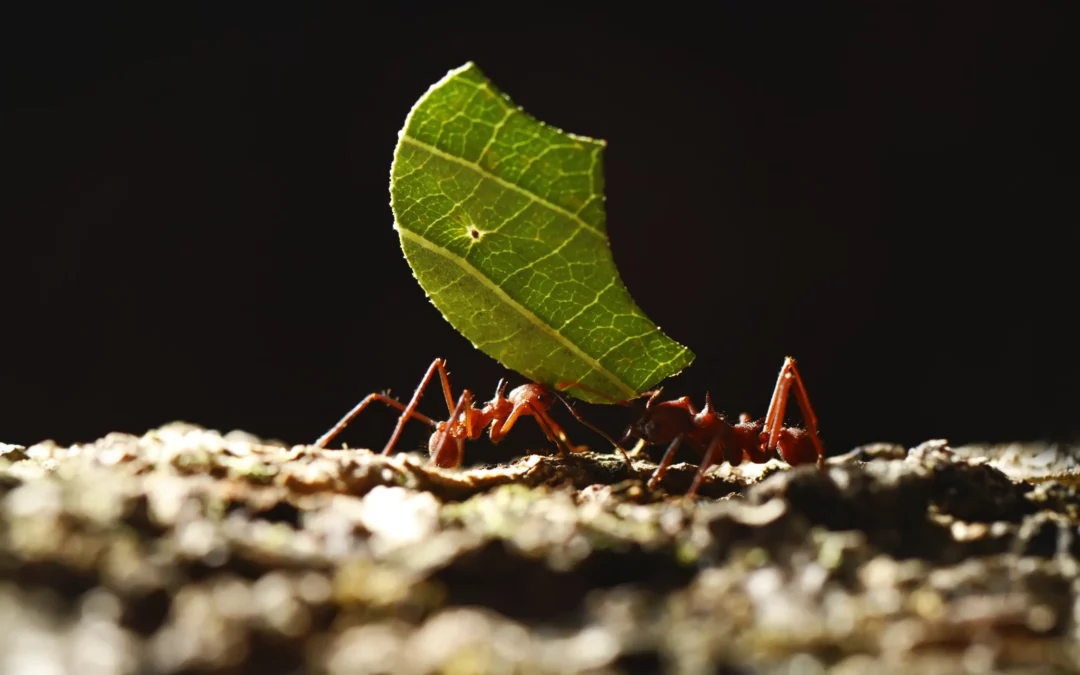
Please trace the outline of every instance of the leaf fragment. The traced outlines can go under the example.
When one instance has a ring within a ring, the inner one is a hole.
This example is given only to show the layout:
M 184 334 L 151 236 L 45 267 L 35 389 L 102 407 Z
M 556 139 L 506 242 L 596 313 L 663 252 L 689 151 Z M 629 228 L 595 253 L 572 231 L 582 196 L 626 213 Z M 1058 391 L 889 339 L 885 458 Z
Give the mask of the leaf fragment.
M 610 398 L 574 387 L 566 393 L 597 404 L 630 399 L 691 364 L 694 354 L 662 333 L 634 302 L 615 267 L 606 231 L 602 153 L 606 142 L 560 131 L 533 118 L 511 102 L 471 62 L 448 73 L 415 104 L 400 134 L 391 171 L 391 204 L 403 251 L 419 284 L 446 320 L 483 352 L 535 382 L 552 386 L 561 381 L 578 382 Z

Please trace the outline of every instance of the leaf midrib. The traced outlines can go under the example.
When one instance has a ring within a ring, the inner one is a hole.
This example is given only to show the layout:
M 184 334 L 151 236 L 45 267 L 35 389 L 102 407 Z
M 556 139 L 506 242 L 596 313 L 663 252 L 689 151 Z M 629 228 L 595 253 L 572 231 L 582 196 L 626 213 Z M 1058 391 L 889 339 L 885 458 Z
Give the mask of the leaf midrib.
M 521 194 L 533 202 L 541 205 L 571 220 L 581 228 L 602 240 L 607 241 L 606 234 L 586 222 L 578 215 L 528 190 L 493 173 L 476 163 L 452 154 L 409 135 L 403 134 L 401 138 L 401 143 L 407 143 L 442 159 L 472 170 L 484 177 L 497 183 L 502 187 Z
M 395 223 L 394 227 L 401 236 L 457 265 L 461 269 L 495 294 L 500 300 L 523 316 L 531 323 L 570 351 L 594 370 L 614 384 L 624 393 L 624 397 L 628 400 L 636 396 L 636 391 L 627 383 L 606 368 L 593 357 L 584 352 L 576 345 L 531 311 L 518 302 L 465 259 L 438 245 L 419 234 Z

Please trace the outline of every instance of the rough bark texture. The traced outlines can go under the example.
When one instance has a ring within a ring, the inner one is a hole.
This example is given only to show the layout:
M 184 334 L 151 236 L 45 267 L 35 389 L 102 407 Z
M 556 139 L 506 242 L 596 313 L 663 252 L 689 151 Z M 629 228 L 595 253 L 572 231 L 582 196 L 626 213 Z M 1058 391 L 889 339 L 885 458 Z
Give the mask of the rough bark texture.
M 1078 452 L 1058 446 L 961 447 L 934 440 L 914 448 L 872 445 L 829 460 L 826 470 L 770 464 L 716 467 L 693 505 L 681 499 L 697 467 L 677 464 L 652 495 L 615 455 L 583 453 L 568 459 L 531 454 L 503 466 L 459 471 L 432 470 L 416 455 L 377 456 L 367 451 L 285 447 L 239 433 L 221 434 L 175 423 L 139 437 L 114 433 L 92 444 L 64 448 L 47 442 L 28 448 L 0 445 L 0 668 L 8 672 L 163 673 L 328 673 L 617 672 L 834 673 L 1079 672 L 1080 513 Z M 643 456 L 636 462 L 644 478 L 654 465 Z

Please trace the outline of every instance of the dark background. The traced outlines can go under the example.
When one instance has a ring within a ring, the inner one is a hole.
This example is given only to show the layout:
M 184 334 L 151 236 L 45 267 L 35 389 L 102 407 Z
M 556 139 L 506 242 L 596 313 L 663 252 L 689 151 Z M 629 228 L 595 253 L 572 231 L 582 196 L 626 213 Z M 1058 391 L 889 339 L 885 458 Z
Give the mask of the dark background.
M 833 5 L 813 3 L 712 3 L 711 14 L 550 7 L 469 9 L 404 2 L 392 9 L 326 4 L 295 9 L 112 10 L 38 4 L 5 18 L 2 235 L 3 297 L 0 441 L 88 442 L 114 430 L 138 433 L 176 419 L 300 443 L 314 440 L 362 395 L 387 388 L 406 398 L 434 356 L 448 357 L 454 385 L 488 396 L 505 370 L 451 329 L 415 283 L 392 228 L 387 179 L 398 132 L 412 104 L 448 70 L 473 59 L 500 89 L 538 118 L 573 133 L 605 138 L 609 234 L 623 279 L 645 312 L 698 359 L 664 390 L 701 401 L 707 388 L 724 411 L 763 414 L 784 355 L 797 356 L 832 452 L 868 442 L 1074 440 L 1080 430 L 1075 357 L 1077 163 L 1070 137 L 1076 76 L 1066 50 L 1070 18 L 1035 4 Z M 381 447 L 396 417 L 382 408 L 340 439 L 352 445 Z M 578 408 L 615 433 L 629 421 L 626 409 L 582 405 Z M 558 412 L 577 442 L 603 444 Z M 426 435 L 418 424 L 402 447 L 419 447 Z M 422 408 L 440 415 L 441 398 L 432 390 Z M 475 457 L 498 458 L 483 441 Z

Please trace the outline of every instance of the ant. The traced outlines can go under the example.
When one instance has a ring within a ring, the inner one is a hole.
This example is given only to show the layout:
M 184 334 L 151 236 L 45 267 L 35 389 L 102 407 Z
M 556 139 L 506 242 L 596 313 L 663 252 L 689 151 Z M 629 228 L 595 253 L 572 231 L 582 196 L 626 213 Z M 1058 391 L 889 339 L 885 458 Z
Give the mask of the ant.
M 704 409 L 698 411 L 687 396 L 674 400 L 657 402 L 661 389 L 645 392 L 639 398 L 648 396 L 642 417 L 627 427 L 624 437 L 614 446 L 624 454 L 621 444 L 633 438 L 644 440 L 647 445 L 669 444 L 661 461 L 647 483 L 648 490 L 654 489 L 667 470 L 679 446 L 685 442 L 704 456 L 686 497 L 694 496 L 718 452 L 733 466 L 746 460 L 756 463 L 766 463 L 774 452 L 791 466 L 815 462 L 820 470 L 824 465 L 824 450 L 817 431 L 817 421 L 794 359 L 786 356 L 778 378 L 765 419 L 753 421 L 747 413 L 740 414 L 738 423 L 733 425 L 713 408 L 710 395 L 706 392 Z M 805 429 L 782 425 L 792 386 L 806 425 Z M 560 389 L 574 387 L 589 388 L 577 383 L 561 382 L 556 386 Z
M 557 397 L 577 419 L 595 430 L 593 426 L 584 421 L 559 393 L 543 385 L 533 383 L 519 386 L 506 394 L 506 379 L 500 379 L 493 398 L 481 408 L 474 407 L 472 393 L 466 388 L 455 405 L 450 386 L 445 360 L 437 357 L 431 364 L 409 403 L 405 405 L 385 394 L 371 393 L 363 399 L 332 428 L 315 442 L 315 447 L 323 448 L 372 401 L 378 401 L 402 411 L 396 428 L 381 454 L 389 455 L 397 442 L 406 421 L 412 417 L 432 427 L 428 448 L 432 464 L 444 468 L 455 468 L 462 465 L 465 441 L 478 440 L 488 426 L 491 443 L 499 443 L 519 419 L 525 416 L 532 416 L 550 441 L 554 442 L 562 455 L 581 450 L 571 444 L 562 428 L 551 418 L 548 410 Z M 437 370 L 450 414 L 448 420 L 437 422 L 415 410 L 423 393 Z

